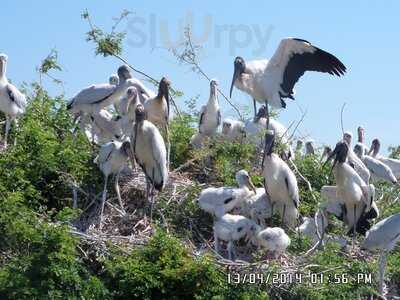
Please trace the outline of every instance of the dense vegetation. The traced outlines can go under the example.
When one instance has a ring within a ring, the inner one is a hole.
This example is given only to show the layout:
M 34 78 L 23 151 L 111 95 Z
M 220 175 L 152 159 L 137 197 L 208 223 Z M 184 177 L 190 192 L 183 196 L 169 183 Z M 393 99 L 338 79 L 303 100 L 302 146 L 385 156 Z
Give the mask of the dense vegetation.
M 254 180 L 261 186 L 260 176 L 253 170 L 256 152 L 253 146 L 236 143 L 222 143 L 210 140 L 210 150 L 194 151 L 189 148 L 188 141 L 194 130 L 191 126 L 193 120 L 188 116 L 174 121 L 172 125 L 172 163 L 175 168 L 192 159 L 193 165 L 185 175 L 195 183 L 186 188 L 186 195 L 182 202 L 169 204 L 167 194 L 161 194 L 157 203 L 168 223 L 168 228 L 162 225 L 164 221 L 158 213 L 155 217 L 155 231 L 147 244 L 125 249 L 110 242 L 105 244 L 106 252 L 102 253 L 90 250 L 90 246 L 85 241 L 71 233 L 71 222 L 80 215 L 86 203 L 82 201 L 77 209 L 72 209 L 72 181 L 84 190 L 100 191 L 102 178 L 93 161 L 96 151 L 80 132 L 74 133 L 75 127 L 70 116 L 66 111 L 64 99 L 50 97 L 38 86 L 29 87 L 30 97 L 26 115 L 21 119 L 20 127 L 12 132 L 18 139 L 18 143 L 0 154 L 0 299 L 205 299 L 264 299 L 268 298 L 299 299 L 351 299 L 373 295 L 376 287 L 377 265 L 375 257 L 362 253 L 345 253 L 331 243 L 308 258 L 301 256 L 312 246 L 309 241 L 290 231 L 292 242 L 284 264 L 277 261 L 263 262 L 264 252 L 255 252 L 251 260 L 257 264 L 241 266 L 227 266 L 218 262 L 211 250 L 195 248 L 211 237 L 211 218 L 198 209 L 194 201 L 202 188 L 201 183 L 221 185 L 234 184 L 234 173 L 239 168 L 251 169 Z M 314 191 L 309 191 L 305 183 L 300 181 L 302 215 L 312 215 L 316 210 L 320 187 L 332 181 L 329 168 L 321 166 L 318 155 L 295 161 L 300 171 L 312 184 Z M 238 273 L 263 272 L 266 279 L 267 274 L 304 274 L 303 283 L 276 284 L 272 282 L 257 284 L 228 282 L 228 275 Z M 399 188 L 382 184 L 379 188 L 381 218 L 400 210 L 398 199 Z M 391 279 L 390 288 L 395 291 L 400 287 L 400 255 L 394 252 L 389 258 L 388 275 Z M 373 274 L 373 282 L 365 284 L 354 281 L 358 273 Z M 312 284 L 307 276 L 311 272 L 325 275 L 325 282 Z M 335 223 L 329 231 L 342 233 L 340 223 Z M 343 284 L 334 284 L 327 281 L 329 275 L 340 280 Z M 204 171 L 209 176 L 200 176 Z

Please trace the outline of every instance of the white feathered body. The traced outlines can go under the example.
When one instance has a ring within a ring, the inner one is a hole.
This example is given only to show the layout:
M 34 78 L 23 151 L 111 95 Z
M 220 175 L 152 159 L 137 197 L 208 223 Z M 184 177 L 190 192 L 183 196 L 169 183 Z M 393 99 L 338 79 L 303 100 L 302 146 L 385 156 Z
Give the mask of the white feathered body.
M 154 185 L 157 190 L 162 190 L 168 179 L 167 156 L 166 147 L 163 139 L 157 127 L 145 119 L 143 122 L 137 123 L 136 133 L 134 129 L 131 139 L 131 145 L 135 146 L 132 150 L 138 163 L 143 169 L 147 177 L 151 179 Z
M 206 136 L 211 136 L 215 135 L 219 126 L 221 121 L 221 117 L 219 105 L 217 95 L 210 95 L 207 105 L 202 106 L 200 111 L 200 115 L 199 132 Z
M 245 186 L 241 188 L 225 187 L 210 187 L 202 191 L 199 196 L 198 203 L 201 209 L 209 213 L 214 215 L 218 218 L 221 218 L 222 216 L 236 207 L 239 207 L 245 199 L 255 194 Z
M 276 154 L 274 153 L 265 156 L 263 175 L 265 180 L 266 187 L 272 203 L 274 203 L 274 213 L 277 208 L 281 215 L 285 209 L 284 223 L 294 228 L 296 224 L 298 216 L 299 196 L 299 191 L 296 178 L 293 172 L 285 162 Z
M 14 119 L 25 112 L 26 103 L 26 99 L 25 95 L 20 92 L 14 85 L 10 84 L 5 76 L 0 80 L 0 111 L 7 115 L 12 119 Z M 12 98 L 10 98 L 10 93 L 12 94 Z
M 224 214 L 221 218 L 215 221 L 213 228 L 215 236 L 219 239 L 227 242 L 232 241 L 236 241 L 244 237 L 251 232 L 249 228 L 255 224 L 255 223 L 249 219 L 243 216 L 237 215 L 228 214 Z
M 100 170 L 102 171 L 104 175 L 109 176 L 109 175 L 118 173 L 123 167 L 127 165 L 128 157 L 121 149 L 122 143 L 117 141 L 113 141 L 102 145 L 100 148 L 98 157 L 96 158 L 96 162 L 99 166 Z
M 229 141 L 236 141 L 240 139 L 244 136 L 244 123 L 240 121 L 227 118 L 222 122 L 225 123 L 230 124 L 230 127 L 223 126 L 222 132 L 222 136 Z
M 257 233 L 256 238 L 257 241 L 260 246 L 273 253 L 277 256 L 283 254 L 288 246 L 290 245 L 290 239 L 283 229 L 279 227 L 269 227 Z
M 272 218 L 272 209 L 270 201 L 268 197 L 265 192 L 265 188 L 256 188 L 256 194 L 249 197 L 244 200 L 241 204 L 238 210 L 239 214 L 251 219 L 263 227 L 265 227 L 265 220 Z

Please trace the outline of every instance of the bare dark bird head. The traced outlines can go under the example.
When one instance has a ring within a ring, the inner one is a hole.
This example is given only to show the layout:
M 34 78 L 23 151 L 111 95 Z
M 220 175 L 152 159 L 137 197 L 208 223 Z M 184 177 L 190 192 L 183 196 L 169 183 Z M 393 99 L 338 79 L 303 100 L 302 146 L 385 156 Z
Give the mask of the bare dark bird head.
M 218 87 L 218 83 L 216 79 L 212 79 L 210 82 L 210 94 L 213 96 L 217 95 L 216 94 L 217 89 Z
M 267 118 L 267 110 L 265 105 L 262 105 L 259 109 L 256 116 L 254 121 L 257 122 L 262 118 Z
M 358 142 L 363 143 L 364 143 L 365 137 L 365 131 L 363 127 L 361 126 L 360 125 L 357 129 L 358 135 Z
M 371 147 L 368 153 L 370 155 L 375 156 L 379 153 L 381 145 L 381 144 L 378 138 L 374 138 L 372 142 Z
M 170 106 L 169 89 L 172 83 L 165 77 L 163 77 L 160 82 L 159 85 L 158 97 L 164 97 L 166 101 L 167 105 L 168 113 L 168 117 L 169 119 L 170 111 Z
M 267 155 L 269 156 L 273 153 L 275 144 L 275 135 L 273 132 L 269 131 L 267 131 L 265 137 L 265 154 L 263 155 Z
M 323 151 L 322 157 L 328 157 L 332 154 L 332 150 L 330 146 L 324 146 Z
M 346 143 L 348 144 L 349 147 L 352 143 L 352 138 L 353 136 L 351 132 L 344 132 L 343 136 L 343 140 L 347 142 Z
M 136 122 L 138 122 L 138 123 L 143 121 L 144 119 L 145 121 L 145 113 L 144 106 L 142 104 L 138 104 L 135 111 Z
M 129 67 L 127 65 L 123 65 L 119 67 L 117 73 L 119 78 L 119 82 L 121 83 L 126 81 L 128 79 L 132 78 L 132 76 Z
M 332 169 L 338 163 L 342 163 L 346 162 L 347 157 L 349 148 L 349 146 L 346 141 L 341 141 L 337 143 L 335 148 L 332 153 L 331 153 L 327 159 L 327 160 L 324 165 L 329 161 L 335 157 L 334 163 L 332 167 Z
M 130 156 L 131 148 L 131 143 L 128 141 L 126 141 L 122 143 L 121 147 L 121 151 L 128 157 Z
M 126 92 L 128 98 L 133 98 L 137 97 L 138 93 L 136 88 L 134 87 L 129 87 Z
M 246 64 L 244 59 L 243 58 L 238 56 L 238 57 L 235 58 L 234 65 L 234 71 L 231 85 L 230 90 L 230 98 L 232 97 L 232 93 L 234 84 L 236 80 L 241 74 L 245 72 L 246 68 Z

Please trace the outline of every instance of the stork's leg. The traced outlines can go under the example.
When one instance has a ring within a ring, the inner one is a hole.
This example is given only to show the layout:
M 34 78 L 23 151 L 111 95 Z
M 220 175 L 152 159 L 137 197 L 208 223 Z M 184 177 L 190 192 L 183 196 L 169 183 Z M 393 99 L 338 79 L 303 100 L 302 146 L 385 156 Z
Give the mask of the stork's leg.
M 18 123 L 19 125 L 18 120 L 16 117 L 14 120 L 16 130 L 18 127 Z M 14 146 L 18 145 L 17 144 L 17 137 L 15 134 L 14 139 Z
M 154 183 L 154 177 L 155 179 L 154 175 L 155 171 L 153 167 L 152 172 L 152 181 L 151 185 L 150 200 L 151 204 L 150 202 L 150 221 L 152 222 L 153 209 L 154 201 L 155 188 Z
M 253 97 L 253 102 L 254 112 L 255 118 L 257 114 L 257 108 L 256 101 Z
M 352 246 L 353 250 L 355 245 L 356 231 L 356 205 L 354 205 L 354 210 L 353 214 L 354 212 L 353 228 Z
M 266 152 L 266 137 L 268 133 L 269 125 L 270 116 L 269 115 L 268 101 L 266 99 L 265 103 L 266 109 L 266 120 L 267 118 L 266 125 L 266 129 L 264 141 L 264 147 L 262 163 L 261 167 L 262 169 L 264 168 L 264 164 Z
M 102 228 L 103 215 L 105 203 L 107 195 L 107 191 L 108 175 L 105 175 L 103 192 L 102 195 L 101 207 L 100 218 L 100 222 L 99 227 L 101 231 Z
M 219 255 L 219 243 L 218 236 L 214 230 L 214 246 L 215 250 Z
M 124 209 L 120 192 L 119 183 L 119 181 L 120 173 L 122 169 L 121 170 L 120 169 L 116 175 L 114 185 L 118 200 L 121 208 L 124 213 L 126 213 L 125 209 Z
M 8 134 L 10 129 L 11 121 L 9 116 L 7 114 L 6 117 L 6 121 L 5 130 L 4 145 L 5 149 L 8 145 Z
M 387 254 L 384 250 L 381 255 L 379 259 L 379 290 L 379 294 L 383 296 L 384 288 L 384 278 L 386 265 L 387 255 Z
M 286 204 L 284 204 L 283 209 L 281 222 L 282 226 L 285 224 L 285 220 L 286 208 Z
M 167 168 L 169 172 L 170 162 L 170 153 L 171 147 L 169 133 L 169 125 L 166 125 L 166 132 L 167 148 Z
M 228 254 L 229 260 L 234 261 L 233 250 L 233 243 L 234 242 L 230 241 L 228 243 Z
M 274 210 L 275 202 L 272 202 L 271 200 L 271 217 L 270 221 L 271 219 L 270 224 L 272 225 L 273 224 Z

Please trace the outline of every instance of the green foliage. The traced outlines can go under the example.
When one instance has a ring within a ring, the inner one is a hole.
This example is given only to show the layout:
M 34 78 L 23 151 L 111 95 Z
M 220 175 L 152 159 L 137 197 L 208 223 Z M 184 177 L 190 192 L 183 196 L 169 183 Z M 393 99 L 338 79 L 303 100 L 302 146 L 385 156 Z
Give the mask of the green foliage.
M 101 281 L 90 273 L 82 263 L 76 251 L 77 241 L 70 234 L 67 227 L 52 224 L 42 219 L 24 205 L 22 194 L 18 193 L 11 193 L 0 202 L 0 251 L 2 255 L 0 262 L 0 299 L 95 299 L 104 298 L 108 292 Z
M 20 191 L 24 196 L 24 200 L 29 206 L 37 208 L 45 204 L 49 208 L 55 208 L 59 209 L 66 206 L 71 194 L 71 189 L 66 177 L 72 177 L 78 183 L 92 184 L 96 183 L 96 177 L 92 175 L 98 173 L 97 168 L 92 162 L 91 148 L 85 137 L 81 134 L 73 135 L 74 126 L 70 114 L 66 111 L 64 99 L 58 98 L 51 98 L 39 86 L 34 86 L 34 94 L 28 103 L 26 113 L 20 122 L 17 134 L 17 145 L 0 155 L 0 190 L 7 191 Z
M 190 144 L 189 143 L 191 137 L 196 131 L 192 126 L 193 122 L 193 118 L 187 114 L 183 114 L 181 118 L 175 118 L 171 121 L 170 126 L 170 136 L 171 148 L 170 159 L 172 167 L 176 168 L 191 158 Z

